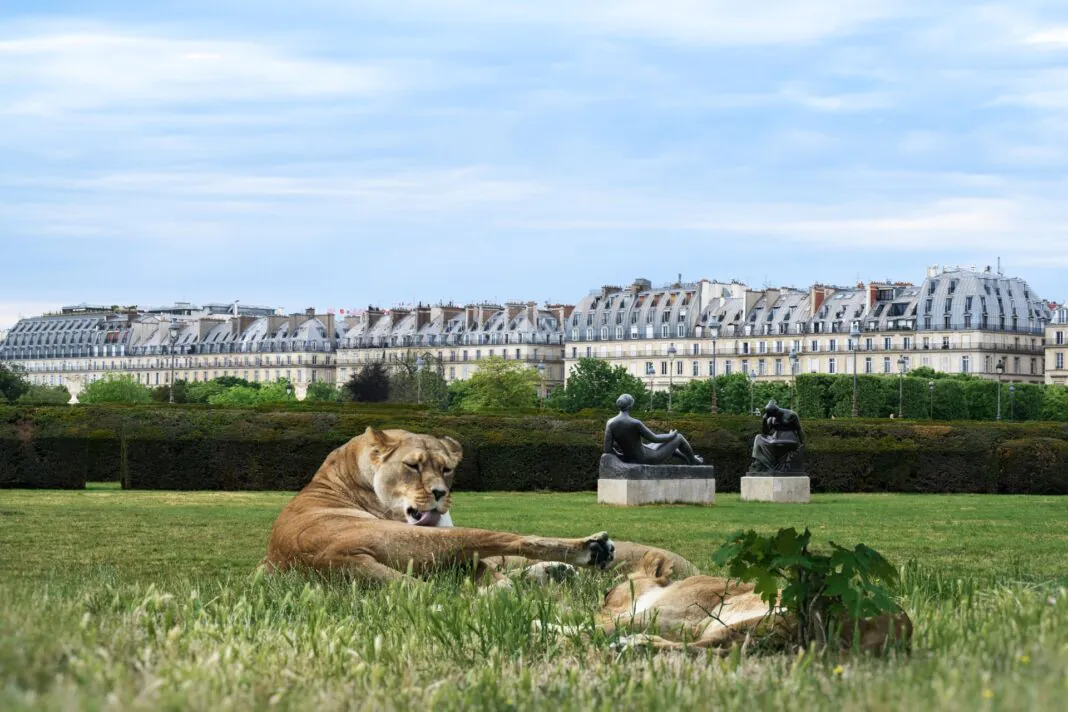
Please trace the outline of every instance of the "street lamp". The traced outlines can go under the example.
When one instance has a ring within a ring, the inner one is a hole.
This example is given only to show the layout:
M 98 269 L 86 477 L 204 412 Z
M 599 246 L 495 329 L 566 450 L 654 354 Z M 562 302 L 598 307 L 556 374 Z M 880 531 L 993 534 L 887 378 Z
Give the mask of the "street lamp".
M 799 360 L 799 354 L 796 347 L 792 347 L 789 353 L 789 359 L 791 366 L 791 375 L 793 394 L 791 405 L 795 411 L 797 408 L 797 386 L 796 382 Z
M 168 403 L 174 404 L 174 382 L 175 362 L 176 358 L 175 351 L 175 346 L 179 333 L 179 328 L 176 321 L 172 321 L 169 326 L 168 330 L 169 344 L 171 359 L 170 375 L 168 393 Z
M 852 407 L 852 417 L 859 417 L 859 404 L 857 362 L 857 354 L 859 342 L 859 338 L 861 334 L 859 322 L 853 322 L 852 328 L 850 333 L 851 339 L 851 347 L 853 351 L 853 384 Z
M 1015 417 L 1015 384 L 1010 384 L 1009 388 L 1010 400 L 1010 420 L 1014 421 Z
M 997 379 L 998 383 L 997 390 L 997 403 L 996 420 L 1001 421 L 1001 382 L 1005 369 L 1005 359 L 1003 358 L 998 360 L 995 368 L 997 373 Z
M 935 381 L 931 380 L 933 381 L 929 381 L 928 386 L 930 396 L 929 407 L 929 419 L 933 421 L 933 401 L 935 389 Z
M 417 404 L 421 404 L 421 387 L 422 375 L 421 377 L 422 370 L 425 365 L 425 361 L 421 356 L 417 356 L 415 363 L 416 368 L 417 390 Z
M 755 370 L 751 370 L 748 375 L 750 383 L 750 414 L 755 414 L 754 399 L 755 384 L 757 375 Z
M 674 360 L 678 350 L 672 342 L 667 350 L 667 354 L 669 358 L 669 379 L 668 402 L 668 411 L 672 412 L 672 392 L 673 386 Z
M 908 361 L 906 357 L 902 355 L 897 361 L 899 369 L 899 405 L 897 418 L 903 418 L 903 377 L 907 367 Z
M 546 366 L 543 360 L 537 364 L 536 368 L 541 382 L 541 395 L 539 402 L 540 407 L 544 407 L 544 401 L 546 393 L 544 378 Z

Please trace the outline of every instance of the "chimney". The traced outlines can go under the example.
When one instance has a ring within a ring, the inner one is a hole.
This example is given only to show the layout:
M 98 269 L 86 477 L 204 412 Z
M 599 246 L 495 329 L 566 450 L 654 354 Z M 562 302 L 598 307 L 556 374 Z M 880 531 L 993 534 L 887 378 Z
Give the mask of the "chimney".
M 867 297 L 867 313 L 872 311 L 877 300 L 879 289 L 879 285 L 870 282 L 867 287 L 868 294 Z
M 274 315 L 268 317 L 268 321 L 267 338 L 273 338 L 283 323 L 287 322 L 287 318 L 283 316 Z
M 469 304 L 464 307 L 465 317 L 465 330 L 471 330 L 476 326 L 479 313 L 478 307 L 473 304 Z
M 647 291 L 651 289 L 651 281 L 645 278 L 639 278 L 634 278 L 634 280 L 630 287 L 630 291 L 636 292 Z
M 507 319 L 509 323 L 518 316 L 524 310 L 524 304 L 512 302 L 505 305 L 507 314 Z
M 532 301 L 529 301 L 526 306 L 526 317 L 530 324 L 536 328 L 538 320 L 538 311 L 536 302 Z
M 811 309 L 810 318 L 815 317 L 816 313 L 819 311 L 827 297 L 834 291 L 822 285 L 813 285 L 810 289 L 810 307 Z
M 336 346 L 335 341 L 336 336 L 335 331 L 336 327 L 335 322 L 336 316 L 332 313 L 328 313 L 324 315 L 318 315 L 317 317 L 324 325 L 326 332 L 326 337 L 330 343 Z
M 431 309 L 429 306 L 425 306 L 420 303 L 416 309 L 416 330 L 418 331 L 431 322 Z

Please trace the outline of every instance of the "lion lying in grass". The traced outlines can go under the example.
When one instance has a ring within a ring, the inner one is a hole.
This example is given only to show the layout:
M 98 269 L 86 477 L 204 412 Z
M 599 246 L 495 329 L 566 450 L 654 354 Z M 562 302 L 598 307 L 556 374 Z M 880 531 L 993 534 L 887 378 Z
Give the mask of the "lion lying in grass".
M 526 561 L 550 561 L 585 566 L 605 567 L 616 558 L 616 546 L 604 532 L 576 540 L 451 527 L 450 509 L 453 474 L 462 457 L 462 447 L 455 440 L 397 430 L 380 431 L 370 428 L 330 454 L 308 485 L 281 512 L 272 528 L 265 563 L 270 570 L 302 567 L 323 571 L 347 571 L 369 580 L 383 582 L 423 574 L 446 565 L 478 563 L 479 578 L 503 581 L 497 566 L 487 566 L 485 562 L 497 556 L 499 566 L 520 557 Z M 637 562 L 649 548 L 626 543 L 621 546 L 626 562 Z M 684 568 L 693 566 L 674 554 L 657 550 Z
M 654 552 L 644 555 L 636 571 L 606 593 L 602 609 L 596 617 L 596 626 L 606 633 L 628 631 L 620 640 L 622 646 L 647 645 L 659 650 L 720 648 L 725 650 L 750 635 L 789 631 L 797 623 L 790 615 L 780 610 L 775 610 L 755 592 L 752 585 L 739 583 L 723 578 L 699 575 L 671 583 L 673 561 Z M 844 649 L 856 648 L 864 652 L 879 653 L 891 642 L 908 643 L 912 634 L 912 623 L 903 611 L 896 615 L 884 615 L 858 620 L 859 627 L 846 620 L 839 631 L 839 647 Z M 574 629 L 553 626 L 557 631 L 575 633 Z

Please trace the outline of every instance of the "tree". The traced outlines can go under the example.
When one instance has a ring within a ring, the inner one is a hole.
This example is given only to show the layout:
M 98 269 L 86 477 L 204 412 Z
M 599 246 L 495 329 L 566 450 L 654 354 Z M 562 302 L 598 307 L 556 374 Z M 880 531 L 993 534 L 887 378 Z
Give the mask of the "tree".
M 1061 385 L 1050 385 L 1045 387 L 1043 396 L 1043 400 L 1041 410 L 1041 418 L 1044 420 L 1059 421 L 1068 421 L 1068 387 Z
M 204 404 L 209 403 L 211 397 L 222 393 L 227 389 L 217 380 L 188 383 L 184 388 L 185 398 L 185 402 L 192 403 L 200 403 Z M 179 391 L 176 384 L 176 402 L 178 402 L 177 397 Z
M 223 376 L 212 380 L 225 388 L 238 387 L 243 387 L 250 388 L 254 390 L 260 390 L 261 384 L 257 382 L 251 382 L 245 379 L 234 376 Z
M 495 356 L 481 361 L 478 371 L 468 379 L 468 392 L 460 406 L 466 410 L 481 410 L 532 407 L 537 403 L 537 389 L 540 383 L 540 378 L 535 370 L 520 361 L 510 361 Z
M 17 365 L 8 366 L 4 364 L 0 364 L 0 402 L 15 402 L 21 396 L 29 390 L 30 386 L 29 382 L 25 379 L 25 371 L 21 366 Z
M 137 382 L 130 376 L 123 376 L 118 378 L 101 380 L 88 383 L 79 396 L 79 402 L 86 404 L 105 403 L 148 403 L 152 401 L 152 396 L 149 388 Z
M 31 385 L 27 391 L 18 397 L 17 403 L 24 405 L 65 405 L 69 403 L 71 397 L 68 389 L 64 386 L 55 386 L 55 387 Z
M 444 369 L 440 361 L 429 354 L 423 355 L 424 365 L 418 367 L 415 354 L 408 354 L 405 358 L 396 363 L 389 377 L 389 401 L 394 402 L 442 404 L 448 401 L 448 385 L 444 377 Z
M 621 394 L 630 393 L 639 404 L 647 401 L 646 387 L 642 381 L 629 373 L 621 366 L 612 367 L 604 360 L 588 357 L 580 359 L 569 375 L 562 393 L 555 394 L 551 401 L 554 406 L 571 412 L 587 408 L 611 409 Z
M 249 386 L 237 385 L 226 389 L 209 397 L 208 403 L 215 406 L 238 407 L 246 407 L 258 405 L 291 402 L 296 400 L 293 387 L 287 379 L 282 379 L 254 388 Z
M 390 383 L 389 375 L 384 365 L 380 362 L 374 362 L 365 365 L 346 382 L 344 387 L 353 401 L 362 402 L 381 402 L 389 399 Z
M 305 400 L 313 402 L 337 402 L 339 395 L 338 389 L 333 384 L 323 381 L 316 381 L 308 385 L 307 391 Z

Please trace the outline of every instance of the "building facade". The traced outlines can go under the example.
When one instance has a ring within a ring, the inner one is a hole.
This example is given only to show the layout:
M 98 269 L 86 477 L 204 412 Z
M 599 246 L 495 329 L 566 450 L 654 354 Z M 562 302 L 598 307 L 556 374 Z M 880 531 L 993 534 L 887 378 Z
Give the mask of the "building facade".
M 316 315 L 312 309 L 305 313 L 288 315 L 255 316 L 269 308 L 226 305 L 205 309 L 186 305 L 146 310 L 83 305 L 62 308 L 61 312 L 20 320 L 0 345 L 0 361 L 21 365 L 33 385 L 66 386 L 75 400 L 86 384 L 103 379 L 126 375 L 149 387 L 171 384 L 172 380 L 203 381 L 229 375 L 260 383 L 287 379 L 293 384 L 298 398 L 303 398 L 309 383 L 320 381 L 335 382 L 336 348 L 340 327 L 332 314 Z
M 497 304 L 480 303 L 463 306 L 443 305 L 383 310 L 373 307 L 348 317 L 348 331 L 342 336 L 338 349 L 338 382 L 343 383 L 367 364 L 378 362 L 391 367 L 412 366 L 419 358 L 424 366 L 437 369 L 447 382 L 467 379 L 476 372 L 484 359 L 494 357 L 522 362 L 538 370 L 542 381 L 542 394 L 564 381 L 564 349 L 560 323 L 570 315 L 571 306 L 553 305 L 540 308 L 534 302 Z
M 1065 363 L 1068 358 L 1068 303 L 1056 305 L 1051 309 L 1052 317 L 1050 324 L 1046 327 L 1045 366 L 1045 383 L 1050 384 L 1057 384 L 1064 385 L 1068 384 L 1068 368 Z
M 564 327 L 566 362 L 569 371 L 581 357 L 597 357 L 623 367 L 658 391 L 672 384 L 720 374 L 743 373 L 755 379 L 787 379 L 796 373 L 853 374 L 895 374 L 922 366 L 947 373 L 966 373 L 989 378 L 998 378 L 998 362 L 1003 363 L 1005 379 L 1027 382 L 1043 382 L 1045 328 L 1050 319 L 1049 307 L 1031 291 L 1026 282 L 986 270 L 935 267 L 919 286 L 907 283 L 870 283 L 847 287 L 817 285 L 805 290 L 787 288 L 754 290 L 739 282 L 724 283 L 706 280 L 655 287 L 642 278 L 625 287 L 604 286 L 579 302 Z

